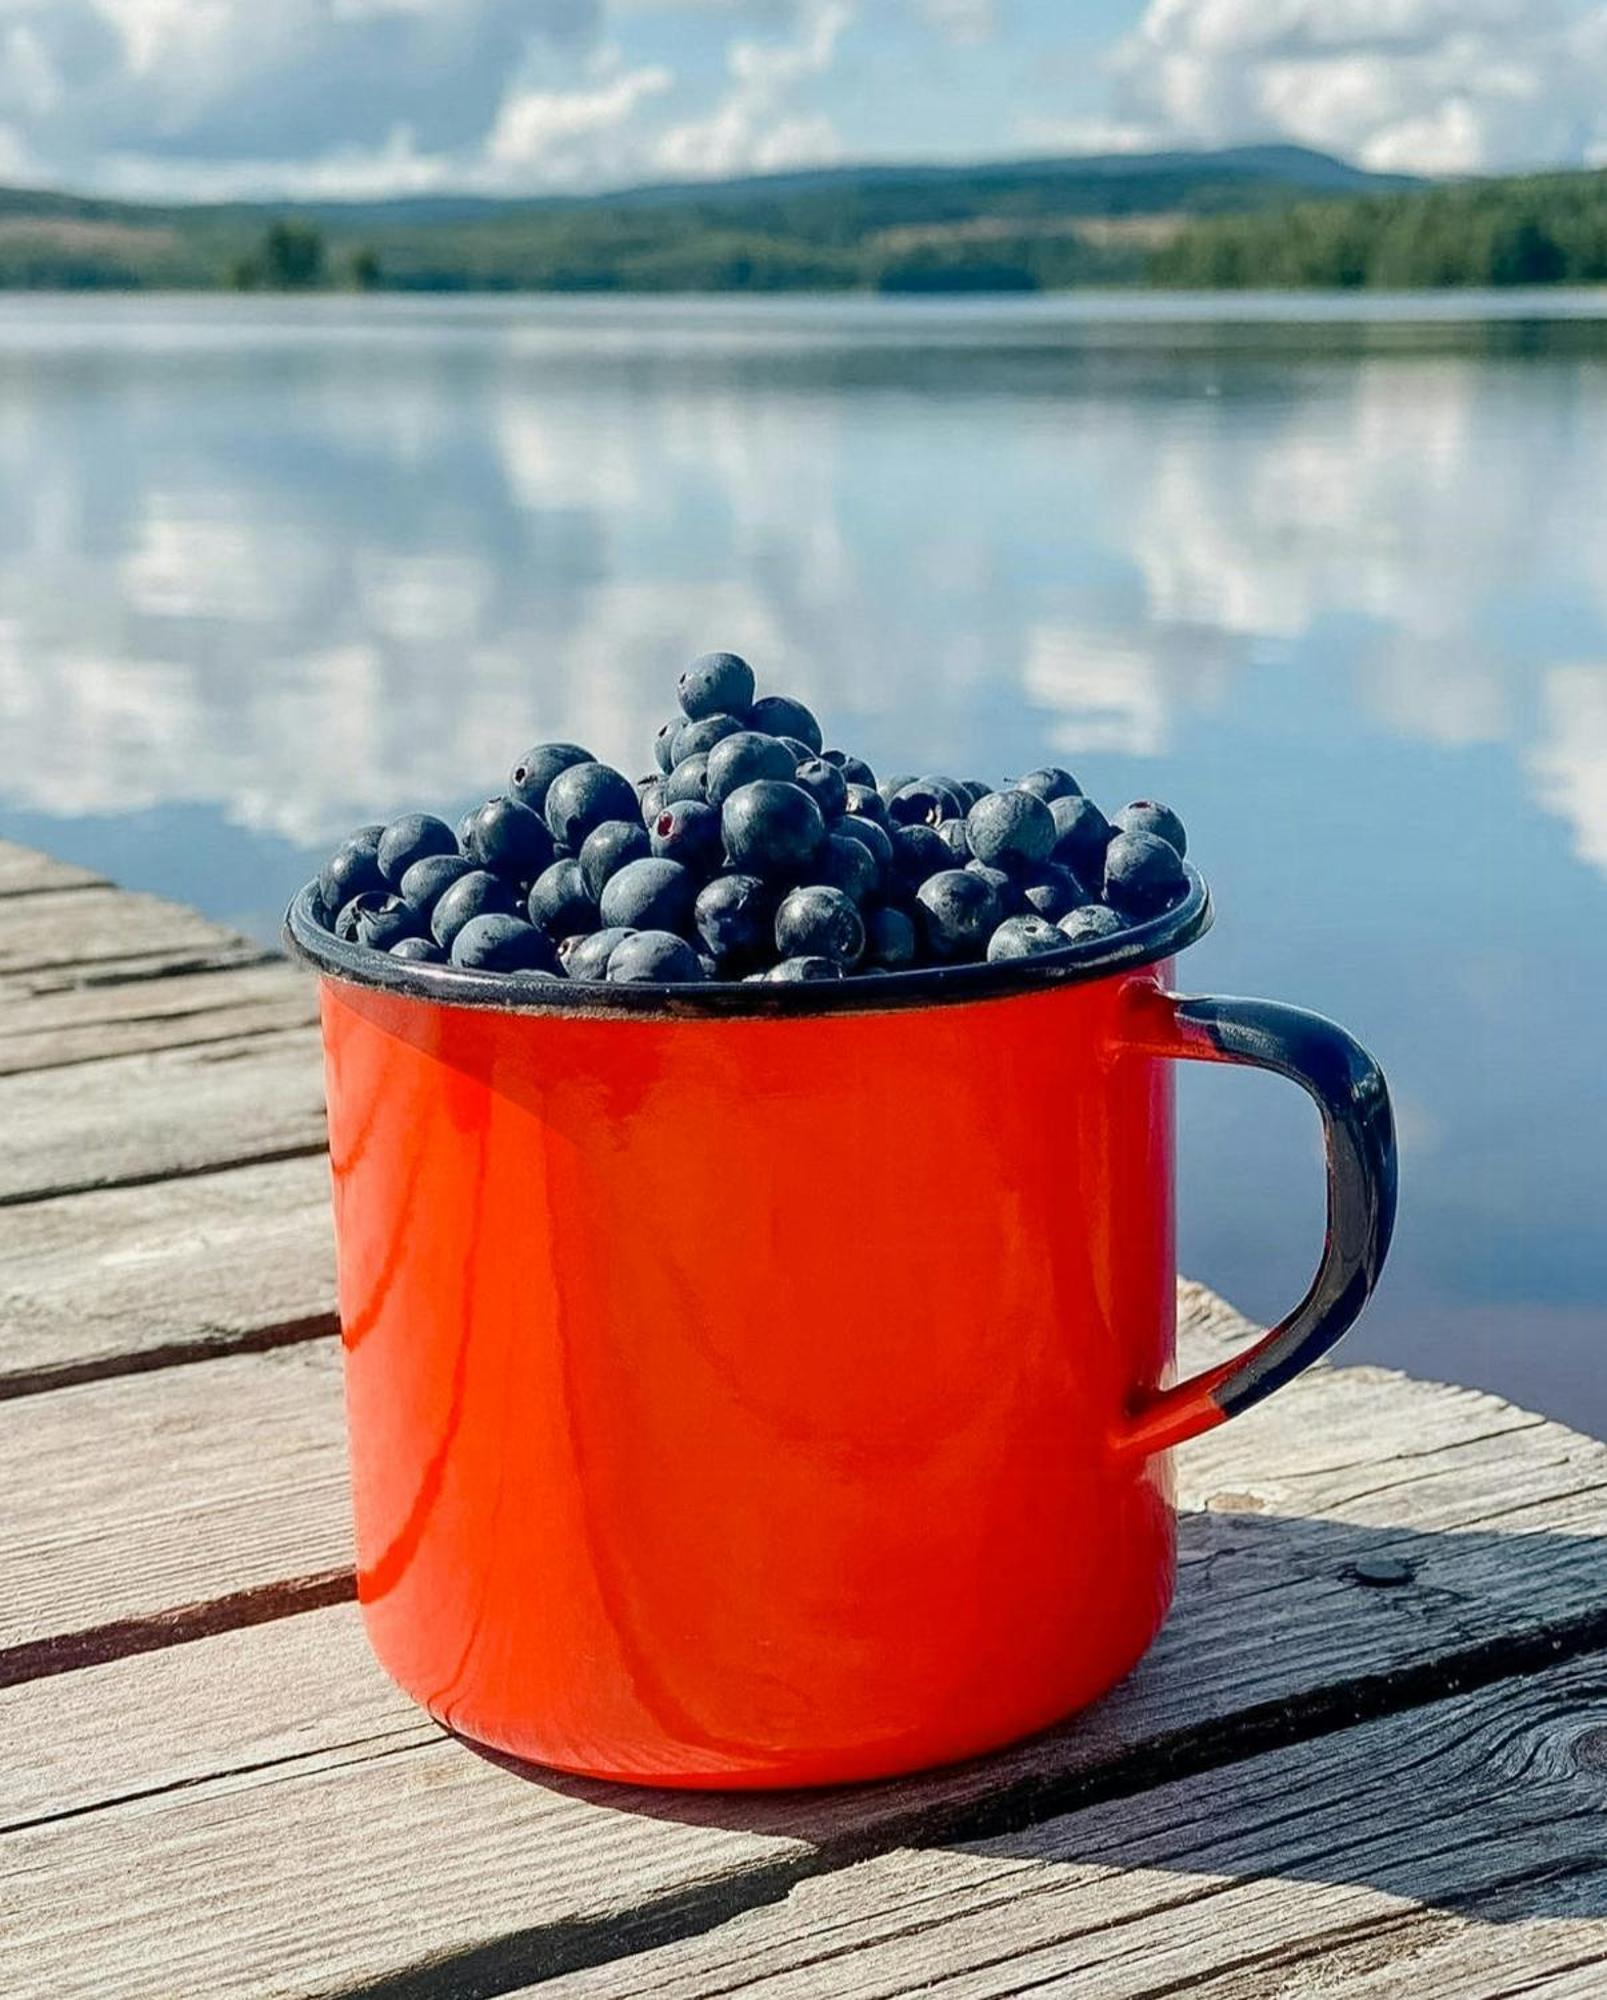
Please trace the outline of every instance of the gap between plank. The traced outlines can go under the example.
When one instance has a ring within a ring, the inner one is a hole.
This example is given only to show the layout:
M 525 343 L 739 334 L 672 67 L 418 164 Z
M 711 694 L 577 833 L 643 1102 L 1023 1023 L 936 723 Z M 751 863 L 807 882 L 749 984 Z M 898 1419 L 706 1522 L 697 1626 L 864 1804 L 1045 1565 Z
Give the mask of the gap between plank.
M 247 1354 L 259 1353 L 336 1336 L 339 1330 L 338 1315 L 328 1312 L 230 1334 L 176 1340 L 146 1348 L 24 1370 L 0 1376 L 0 1403 L 91 1382 Z
M 106 879 L 94 877 L 80 881 L 48 882 L 0 889 L 0 901 L 14 901 L 37 895 L 72 893 L 98 889 L 102 890 L 116 886 Z
M 300 1612 L 331 1607 L 356 1599 L 355 1573 L 349 1566 L 234 1592 L 217 1598 L 29 1642 L 0 1651 L 0 1689 L 255 1625 Z
M 25 1206 L 31 1203 L 126 1188 L 135 1188 L 195 1178 L 242 1168 L 322 1155 L 328 1151 L 326 1139 L 213 1160 L 197 1165 L 172 1167 L 141 1173 L 120 1174 L 114 1177 L 37 1186 L 0 1195 L 0 1208 Z

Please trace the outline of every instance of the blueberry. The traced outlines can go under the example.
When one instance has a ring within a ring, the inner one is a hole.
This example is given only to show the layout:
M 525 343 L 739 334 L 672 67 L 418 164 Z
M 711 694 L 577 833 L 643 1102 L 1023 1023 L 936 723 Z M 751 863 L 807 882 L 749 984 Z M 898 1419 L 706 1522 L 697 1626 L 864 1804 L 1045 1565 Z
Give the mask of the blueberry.
M 353 836 L 336 849 L 325 864 L 318 877 L 319 898 L 325 912 L 336 913 L 359 895 L 383 891 L 386 882 L 380 871 L 377 854 L 377 836 L 371 844 L 365 837 Z
M 1058 863 L 1050 862 L 1028 872 L 1022 880 L 1022 897 L 1031 912 L 1055 923 L 1088 900 L 1087 892 L 1074 873 Z
M 643 858 L 651 851 L 649 833 L 639 820 L 608 820 L 587 835 L 576 859 L 587 894 L 596 902 L 600 898 L 604 885 L 611 876 L 631 861 Z
M 858 962 L 865 948 L 865 928 L 854 901 L 839 888 L 813 885 L 792 890 L 782 901 L 776 915 L 775 944 L 782 958 L 821 956 L 848 969 Z
M 590 751 L 573 743 L 545 743 L 532 747 L 512 770 L 509 781 L 510 796 L 539 814 L 544 812 L 547 794 L 553 780 L 563 770 L 594 761 Z
M 639 816 L 639 804 L 634 786 L 618 772 L 600 762 L 589 761 L 568 766 L 553 779 L 546 794 L 545 819 L 553 838 L 576 853 L 585 837 L 596 827 L 610 820 L 633 820 Z
M 878 790 L 862 783 L 851 781 L 847 784 L 844 811 L 846 815 L 870 821 L 886 827 L 890 824 L 890 815 L 886 804 Z
M 616 926 L 586 934 L 568 937 L 558 947 L 558 956 L 569 978 L 578 981 L 600 981 L 606 978 L 609 960 L 615 947 L 634 932 L 625 927 Z
M 333 926 L 335 936 L 346 942 L 358 942 L 360 924 L 370 914 L 376 911 L 388 900 L 382 888 L 363 891 L 347 900 L 338 911 Z
M 957 863 L 962 864 L 972 857 L 966 820 L 957 818 L 940 821 L 935 830 L 949 852 L 951 866 Z
M 655 983 L 678 984 L 701 982 L 705 976 L 697 955 L 687 942 L 672 932 L 650 928 L 634 932 L 619 942 L 608 959 L 608 983 Z
M 697 800 L 682 800 L 666 806 L 653 822 L 650 831 L 651 852 L 657 856 L 679 861 L 702 879 L 719 866 L 722 855 L 721 813 L 713 806 Z
M 868 964 L 887 970 L 900 970 L 913 964 L 918 949 L 915 927 L 909 916 L 897 908 L 881 907 L 866 916 L 867 945 L 865 957 Z
M 836 766 L 841 772 L 846 783 L 860 784 L 874 790 L 876 785 L 875 773 L 868 764 L 859 758 L 841 750 L 826 750 L 821 753 L 824 760 Z
M 1090 903 L 1071 912 L 1059 921 L 1058 928 L 1064 938 L 1071 943 L 1081 943 L 1118 934 L 1127 927 L 1120 915 L 1108 906 L 1097 903 Z
M 967 872 L 975 874 L 992 888 L 997 899 L 1001 917 L 1021 913 L 1024 903 L 1019 883 L 1011 873 L 973 859 L 964 864 Z
M 1129 918 L 1153 915 L 1172 903 L 1186 889 L 1186 878 L 1181 858 L 1171 843 L 1149 832 L 1120 833 L 1110 842 L 1105 854 L 1104 899 Z
M 1048 860 L 1056 845 L 1056 826 L 1049 807 L 1031 792 L 1018 790 L 989 793 L 971 807 L 966 819 L 967 835 L 973 856 L 990 866 L 1019 869 Z
M 1034 913 L 1007 917 L 994 931 L 988 943 L 986 956 L 989 963 L 1022 958 L 1065 949 L 1067 940 L 1054 924 Z
M 597 908 L 604 927 L 621 926 L 637 930 L 682 932 L 688 928 L 697 891 L 697 879 L 679 861 L 652 857 L 630 862 L 606 882 Z
M 699 892 L 694 907 L 694 926 L 705 947 L 717 960 L 737 966 L 758 963 L 772 948 L 774 897 L 764 882 L 755 876 L 741 873 L 725 873 L 708 882 Z
M 708 755 L 720 741 L 744 732 L 745 724 L 736 716 L 722 713 L 684 724 L 675 737 L 672 748 L 672 769 L 692 755 Z
M 487 913 L 470 918 L 458 931 L 451 945 L 451 962 L 460 968 L 502 972 L 554 971 L 558 963 L 551 943 L 544 933 L 517 916 Z
M 878 792 L 884 803 L 890 806 L 892 800 L 903 788 L 917 781 L 915 774 L 897 774 L 880 780 L 877 787 Z
M 685 725 L 686 717 L 676 715 L 663 724 L 656 733 L 653 746 L 655 761 L 661 774 L 667 775 L 674 767 L 674 745 L 676 736 Z
M 795 875 L 807 866 L 825 841 L 825 823 L 813 799 L 794 783 L 760 779 L 740 787 L 729 796 L 722 808 L 722 829 L 727 859 L 738 869 L 770 877 Z
M 1103 874 L 1105 848 L 1112 836 L 1112 829 L 1100 809 L 1085 797 L 1071 795 L 1050 802 L 1050 811 L 1056 825 L 1055 860 L 1071 868 L 1085 885 L 1097 890 Z
M 457 821 L 455 830 L 458 847 L 461 853 L 467 855 L 469 842 L 472 837 L 474 823 L 480 809 L 478 806 L 468 809 Z
M 843 968 L 832 960 L 822 956 L 800 956 L 779 961 L 764 977 L 771 983 L 794 983 L 839 979 L 846 977 Z
M 596 925 L 598 917 L 596 900 L 589 895 L 578 862 L 572 859 L 556 860 L 532 885 L 527 902 L 527 913 L 530 921 L 555 939 L 590 930 Z
M 490 800 L 473 816 L 465 852 L 479 865 L 510 880 L 531 882 L 554 859 L 552 837 L 541 815 L 514 798 L 502 797 Z
M 948 780 L 941 777 L 929 776 L 908 782 L 888 800 L 888 814 L 894 823 L 904 825 L 918 823 L 936 825 L 947 819 L 963 819 L 970 804 Z
M 470 872 L 448 887 L 436 902 L 430 920 L 435 941 L 450 954 L 457 933 L 473 918 L 482 914 L 514 915 L 517 907 L 513 893 L 501 878 L 483 870 Z
M 412 865 L 401 878 L 400 891 L 403 899 L 423 917 L 427 918 L 441 894 L 457 880 L 474 870 L 474 863 L 462 854 L 428 856 Z
M 778 737 L 790 737 L 802 741 L 813 755 L 820 755 L 824 738 L 820 726 L 810 710 L 802 704 L 785 696 L 767 696 L 751 704 L 748 713 L 748 728 Z
M 638 790 L 641 817 L 644 824 L 649 826 L 668 802 L 666 781 L 656 779 L 639 783 Z
M 357 940 L 372 949 L 386 951 L 403 939 L 419 935 L 423 927 L 423 920 L 414 908 L 397 895 L 382 898 L 370 897 L 359 899 L 356 929 Z
M 1059 767 L 1043 767 L 1029 773 L 1015 781 L 1015 788 L 1032 794 L 1047 804 L 1061 797 L 1075 797 L 1081 795 L 1081 787 L 1072 775 Z
M 981 958 L 991 935 L 1003 917 L 994 889 L 985 879 L 962 868 L 954 868 L 929 877 L 917 892 L 917 915 L 925 945 L 934 958 L 948 960 Z
M 964 796 L 968 806 L 974 804 L 997 788 L 984 780 L 973 778 L 958 780 L 955 788 Z
M 709 652 L 696 658 L 679 677 L 677 694 L 685 716 L 695 720 L 722 712 L 745 714 L 754 701 L 755 678 L 751 667 L 739 656 L 729 652 Z
M 667 805 L 683 800 L 706 801 L 707 795 L 708 756 L 700 754 L 688 758 L 675 768 L 664 784 L 663 803 Z
M 775 737 L 753 731 L 743 731 L 721 740 L 708 752 L 706 794 L 709 804 L 721 806 L 732 793 L 743 785 L 761 780 L 789 781 L 793 779 L 796 766 L 791 753 Z
M 891 837 L 885 828 L 874 819 L 850 814 L 841 818 L 831 830 L 833 835 L 855 841 L 864 847 L 876 864 L 878 883 L 885 882 L 892 873 L 894 865 L 894 849 Z
M 796 736 L 782 735 L 777 738 L 787 749 L 794 759 L 794 765 L 811 760 L 815 754 L 814 750 L 805 742 Z
M 1181 857 L 1187 854 L 1187 835 L 1181 819 L 1168 807 L 1151 801 L 1141 800 L 1130 803 L 1116 814 L 1114 823 L 1120 833 L 1147 833 L 1167 841 Z
M 896 826 L 890 831 L 894 868 L 900 880 L 913 889 L 929 876 L 953 867 L 955 859 L 945 839 L 932 826 L 918 822 L 905 826 Z
M 396 887 L 409 866 L 426 856 L 458 853 L 458 839 L 453 829 L 433 814 L 412 813 L 392 821 L 384 830 L 378 842 L 377 857 L 379 870 L 388 886 Z
M 824 845 L 809 863 L 807 874 L 812 885 L 841 890 L 852 904 L 868 901 L 881 887 L 881 870 L 875 866 L 875 857 L 863 842 L 837 832 L 828 832 Z
M 797 764 L 792 780 L 810 794 L 829 824 L 845 811 L 847 798 L 847 783 L 839 769 L 825 759 L 811 758 Z
M 446 955 L 432 939 L 417 935 L 411 935 L 400 939 L 389 948 L 389 956 L 407 961 L 425 963 L 445 963 Z

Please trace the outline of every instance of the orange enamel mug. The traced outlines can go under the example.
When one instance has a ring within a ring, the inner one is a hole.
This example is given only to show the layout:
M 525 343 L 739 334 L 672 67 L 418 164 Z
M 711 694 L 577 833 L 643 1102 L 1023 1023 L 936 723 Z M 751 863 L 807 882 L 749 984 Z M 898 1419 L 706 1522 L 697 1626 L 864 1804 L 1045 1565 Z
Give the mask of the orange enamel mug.
M 679 1787 L 776 1787 L 868 1779 L 962 1758 L 1042 1728 L 1098 1696 L 1137 1662 L 1166 1614 L 1175 1574 L 1170 1448 L 1273 1392 L 1334 1343 L 1362 1309 L 1388 1247 L 1396 1192 L 1391 1114 L 1381 1071 L 1345 1032 L 1278 1003 L 1177 998 L 1166 991 L 1171 957 L 1210 921 L 1205 886 L 1192 873 L 1187 900 L 1153 923 L 1046 958 L 790 986 L 584 986 L 402 962 L 333 939 L 304 891 L 286 921 L 291 947 L 320 971 L 360 1600 L 374 1651 L 397 1682 L 446 1726 L 503 1753 L 595 1777 Z M 1328 1234 L 1317 1279 L 1297 1311 L 1233 1362 L 1175 1384 L 1173 1059 L 1241 1062 L 1287 1075 L 1311 1092 L 1327 1128 Z

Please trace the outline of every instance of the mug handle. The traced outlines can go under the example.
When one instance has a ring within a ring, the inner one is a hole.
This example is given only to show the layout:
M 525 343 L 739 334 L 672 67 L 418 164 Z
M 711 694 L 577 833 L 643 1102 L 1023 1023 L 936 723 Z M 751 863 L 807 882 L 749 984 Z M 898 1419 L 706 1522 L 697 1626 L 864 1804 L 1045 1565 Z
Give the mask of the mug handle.
M 1316 1014 L 1269 1000 L 1173 996 L 1151 982 L 1134 980 L 1127 987 L 1122 1049 L 1155 1057 L 1241 1064 L 1278 1073 L 1302 1085 L 1322 1114 L 1327 1167 L 1327 1225 L 1323 1253 L 1315 1278 L 1299 1306 L 1243 1354 L 1135 1404 L 1116 1442 L 1119 1455 L 1146 1457 L 1216 1426 L 1284 1386 L 1334 1345 L 1357 1319 L 1375 1286 L 1389 1248 L 1396 1210 L 1397 1160 L 1391 1106 L 1382 1070 L 1345 1030 Z

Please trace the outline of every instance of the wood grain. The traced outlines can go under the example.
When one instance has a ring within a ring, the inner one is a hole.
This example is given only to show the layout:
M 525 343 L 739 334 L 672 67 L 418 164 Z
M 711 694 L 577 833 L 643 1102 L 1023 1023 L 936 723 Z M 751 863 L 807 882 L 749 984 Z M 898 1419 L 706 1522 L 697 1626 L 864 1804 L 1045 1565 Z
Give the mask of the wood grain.
M 798 1884 L 781 1906 L 746 1914 L 689 1942 L 543 1985 L 552 2000 L 706 2000 L 739 1990 L 750 2000 L 888 2000 L 910 1994 L 969 2000 L 1072 1993 L 1121 2000 L 1186 1991 L 1213 2000 L 1264 2000 L 1296 1994 L 1494 1994 L 1543 1970 L 1577 1980 L 1585 1963 L 1607 1984 L 1607 1756 L 1607 1660 L 1597 1656 L 1103 1804 L 967 1848 L 905 1850 Z
M 0 840 L 0 898 L 32 894 L 42 891 L 104 885 L 104 879 L 89 870 L 32 849 Z
M 5 1211 L 0 1230 L 0 1397 L 34 1392 L 91 1376 L 334 1333 L 336 1325 L 334 1255 L 326 1156 L 320 1154 L 135 1187 L 115 1188 L 26 1203 Z
M 0 1077 L 36 1069 L 60 1067 L 104 1058 L 312 1025 L 317 1017 L 316 984 L 280 961 L 148 979 L 70 983 L 48 990 L 12 993 L 0 1010 Z
M 147 1182 L 318 1150 L 326 1143 L 317 1032 L 301 1030 L 243 1037 L 0 1078 L 0 1127 L 8 1140 L 0 1155 L 0 1205 L 95 1188 Z
M 0 1771 L 28 1765 L 27 1746 L 59 1732 L 67 1688 L 92 1687 L 95 1722 L 71 1818 L 0 1839 L 0 1936 L 45 1936 L 57 1991 L 119 1995 L 320 1993 L 382 1981 L 388 1994 L 492 1993 L 711 1928 L 875 1847 L 956 1839 L 1207 1771 L 1360 1716 L 1417 1706 L 1460 1678 L 1473 1685 L 1607 1642 L 1607 1574 L 1602 1541 L 1607 1449 L 1475 1392 L 1410 1384 L 1384 1371 L 1324 1369 L 1180 1455 L 1184 1563 L 1177 1611 L 1153 1653 L 1126 1685 L 1088 1715 L 990 1760 L 920 1780 L 811 1799 L 667 1799 L 515 1774 L 438 1735 L 362 1661 L 348 1606 L 12 1688 L 0 1709 Z M 83 1478 L 59 1471 L 20 1539 L 69 1512 L 74 1615 L 193 1591 L 197 1579 L 263 1574 L 266 1541 L 299 1571 L 310 1568 L 309 1490 L 336 1506 L 322 1467 L 339 1427 L 329 1349 L 223 1361 L 29 1399 L 34 1415 L 79 1400 L 80 1420 L 22 1475 L 36 1480 L 101 1437 L 116 1396 L 139 1390 L 143 1432 L 163 1425 L 162 1391 L 181 1382 L 192 1437 L 219 1420 L 245 1427 L 216 1445 L 215 1467 L 171 1454 L 168 1495 L 117 1514 L 138 1483 L 109 1476 L 76 1502 Z M 309 1448 L 290 1490 L 279 1477 L 302 1432 L 291 1412 L 299 1394 L 325 1403 L 325 1445 Z M 1387 1550 L 1413 1566 L 1409 1585 L 1373 1590 L 1356 1580 L 1355 1562 Z M 50 1780 L 13 1779 L 6 1817 L 35 1817 Z M 224 1532 L 207 1519 L 206 1493 L 222 1484 Z M 259 1491 L 242 1495 L 238 1466 L 255 1462 Z M 200 1746 L 185 1717 L 206 1713 Z
M 122 961 L 168 958 L 176 965 L 206 961 L 209 956 L 241 957 L 243 941 L 234 933 L 183 906 L 112 887 L 80 886 L 9 896 L 0 901 L 0 974 L 9 975 L 60 968 L 110 968 Z M 261 958 L 269 956 L 259 947 L 246 947 L 245 955 Z
M 94 1657 L 96 1629 L 342 1568 L 352 1559 L 337 1346 L 312 1344 L 77 1386 L 0 1405 L 0 1680 L 54 1671 L 80 1657 Z

